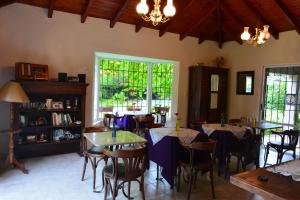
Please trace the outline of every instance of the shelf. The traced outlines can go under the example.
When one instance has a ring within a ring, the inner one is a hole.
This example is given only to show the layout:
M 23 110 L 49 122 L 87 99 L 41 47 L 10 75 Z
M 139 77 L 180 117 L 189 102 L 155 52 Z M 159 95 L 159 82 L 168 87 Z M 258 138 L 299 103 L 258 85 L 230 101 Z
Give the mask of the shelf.
M 78 125 L 74 124 L 76 125 L 73 124 L 72 125 L 68 125 L 54 126 L 47 125 L 45 126 L 35 126 L 21 127 L 20 130 L 21 128 L 24 132 L 24 130 L 39 129 L 52 129 L 67 128 L 73 128 L 82 127 L 82 124 Z
M 49 113 L 54 112 L 80 112 L 80 110 L 78 109 L 20 109 L 21 114 L 23 111 L 23 113 L 26 112 L 51 112 Z
M 75 139 L 71 140 L 65 140 L 57 141 L 53 141 L 52 144 L 59 144 L 74 143 L 79 143 L 80 141 L 80 139 Z

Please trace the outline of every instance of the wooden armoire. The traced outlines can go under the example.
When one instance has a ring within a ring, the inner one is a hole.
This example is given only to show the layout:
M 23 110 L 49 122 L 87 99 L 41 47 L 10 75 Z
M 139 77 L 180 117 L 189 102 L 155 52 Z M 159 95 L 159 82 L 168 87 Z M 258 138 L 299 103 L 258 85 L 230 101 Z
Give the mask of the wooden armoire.
M 227 86 L 228 78 L 228 69 L 224 68 L 213 67 L 199 66 L 191 66 L 189 69 L 189 93 L 188 116 L 188 126 L 190 127 L 191 123 L 198 121 L 205 121 L 209 123 L 220 123 L 221 114 L 223 113 L 226 119 L 227 113 L 227 96 L 228 90 Z

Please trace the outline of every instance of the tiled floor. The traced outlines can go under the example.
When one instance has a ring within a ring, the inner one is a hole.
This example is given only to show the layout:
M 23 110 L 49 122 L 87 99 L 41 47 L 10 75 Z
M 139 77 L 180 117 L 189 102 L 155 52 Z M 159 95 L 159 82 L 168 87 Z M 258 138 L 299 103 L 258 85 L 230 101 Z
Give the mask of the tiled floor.
M 92 190 L 92 174 L 91 167 L 88 166 L 86 174 L 86 181 L 80 181 L 83 163 L 83 158 L 74 153 L 72 154 L 58 155 L 52 156 L 29 159 L 25 162 L 30 174 L 26 175 L 15 169 L 6 170 L 0 174 L 0 199 L 3 200 L 87 200 L 98 200 L 103 199 L 103 193 L 94 193 Z M 150 170 L 146 172 L 145 187 L 146 195 L 146 199 L 165 200 L 173 199 L 175 200 L 186 199 L 187 187 L 182 181 L 180 193 L 173 189 L 172 191 L 166 182 L 158 182 L 155 180 L 156 176 L 156 165 L 152 164 Z M 262 198 L 247 192 L 229 183 L 229 181 L 215 175 L 215 179 L 216 199 L 227 200 L 261 200 Z M 192 191 L 192 199 L 212 199 L 209 181 L 206 175 L 198 177 L 197 189 Z M 134 183 L 132 194 L 135 199 L 141 199 L 137 184 Z M 118 199 L 126 199 L 120 191 Z M 100 175 L 98 177 L 97 187 L 101 186 Z M 99 166 L 98 171 L 99 175 L 103 166 Z M 270 160 L 274 160 L 272 158 L 276 154 L 270 154 Z

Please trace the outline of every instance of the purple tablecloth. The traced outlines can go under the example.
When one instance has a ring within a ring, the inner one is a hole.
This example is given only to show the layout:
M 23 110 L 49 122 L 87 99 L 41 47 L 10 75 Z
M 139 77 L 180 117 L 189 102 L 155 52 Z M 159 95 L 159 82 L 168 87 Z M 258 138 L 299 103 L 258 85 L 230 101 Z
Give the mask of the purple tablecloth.
M 181 159 L 187 158 L 188 160 L 188 155 L 184 148 L 180 146 L 178 137 L 166 136 L 160 141 L 156 144 L 154 146 L 149 132 L 148 131 L 145 135 L 146 140 L 147 138 L 148 164 L 148 169 L 150 164 L 149 161 L 152 161 L 162 167 L 162 170 L 161 175 L 170 185 L 172 189 L 174 185 L 174 177 L 176 176 L 176 172 L 178 164 L 178 160 Z M 207 136 L 203 134 L 198 134 L 198 135 L 195 139 L 195 140 L 200 141 L 207 141 Z
M 120 128 L 120 129 L 128 131 L 133 131 L 135 127 L 135 122 L 133 118 L 134 115 L 127 114 L 126 113 L 122 119 L 118 119 L 117 118 L 116 123 Z M 118 116 L 118 113 L 116 113 L 116 116 Z

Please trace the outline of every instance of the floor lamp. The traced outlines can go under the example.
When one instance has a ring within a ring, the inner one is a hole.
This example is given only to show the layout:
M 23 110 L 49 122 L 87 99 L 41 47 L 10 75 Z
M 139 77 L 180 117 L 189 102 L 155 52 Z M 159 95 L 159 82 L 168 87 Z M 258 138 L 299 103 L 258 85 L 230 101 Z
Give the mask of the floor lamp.
M 9 140 L 8 151 L 7 164 L 12 165 L 19 169 L 24 173 L 26 174 L 29 172 L 25 168 L 24 164 L 23 164 L 16 159 L 14 152 L 14 129 L 13 125 L 14 121 L 14 104 L 19 103 L 25 103 L 29 102 L 29 99 L 19 83 L 14 81 L 8 81 L 0 90 L 0 100 L 5 102 L 9 102 L 10 104 L 10 121 Z

